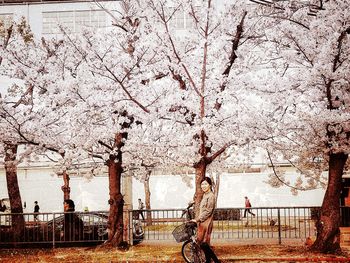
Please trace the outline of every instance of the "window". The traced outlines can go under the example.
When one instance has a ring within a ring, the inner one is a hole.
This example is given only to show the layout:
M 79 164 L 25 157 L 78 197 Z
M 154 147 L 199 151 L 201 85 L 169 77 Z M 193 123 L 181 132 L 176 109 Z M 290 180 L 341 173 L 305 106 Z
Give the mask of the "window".
M 74 11 L 70 11 L 48 12 L 43 12 L 43 27 L 42 34 L 60 34 L 59 25 L 69 28 L 72 32 L 76 33 L 81 32 L 84 27 L 99 28 L 105 27 L 107 19 L 106 12 L 102 10 L 78 10 Z
M 177 9 L 175 13 L 173 15 L 175 8 L 169 8 L 168 11 L 169 16 L 172 15 L 172 17 L 170 21 L 170 27 L 173 29 L 181 30 L 182 29 L 189 29 L 194 27 L 193 19 L 189 13 L 188 12 L 187 10 L 186 12 L 181 8 Z
M 7 29 L 9 28 L 13 21 L 13 14 L 0 14 L 0 38 L 4 37 Z

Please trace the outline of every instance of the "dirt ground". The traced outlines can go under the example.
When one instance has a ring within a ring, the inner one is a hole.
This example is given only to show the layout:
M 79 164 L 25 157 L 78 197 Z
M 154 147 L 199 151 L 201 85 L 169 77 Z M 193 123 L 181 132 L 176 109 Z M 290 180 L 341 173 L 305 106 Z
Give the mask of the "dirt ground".
M 153 263 L 167 262 L 171 263 L 176 262 L 184 262 L 181 256 L 181 244 L 174 244 L 158 243 L 156 244 L 143 243 L 125 250 L 96 247 L 80 248 L 33 249 L 0 249 L 0 262 L 5 263 L 22 263 L 37 262 L 44 263 L 48 262 L 57 263 L 67 263 L 89 262 L 100 263 L 129 263 L 142 262 Z M 260 244 L 252 245 L 239 245 L 227 243 L 228 244 L 214 244 L 214 250 L 222 262 L 297 262 L 350 262 L 350 250 L 345 249 L 343 255 L 327 255 L 308 252 L 305 246 L 287 245 L 264 245 Z

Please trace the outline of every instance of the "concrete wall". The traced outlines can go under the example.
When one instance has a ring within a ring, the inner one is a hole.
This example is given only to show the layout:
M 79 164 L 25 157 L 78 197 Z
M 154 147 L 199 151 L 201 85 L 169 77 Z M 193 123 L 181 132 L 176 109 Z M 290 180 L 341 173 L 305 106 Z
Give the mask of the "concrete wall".
M 221 179 L 218 200 L 218 207 L 243 207 L 244 203 L 244 196 L 249 196 L 253 206 L 318 206 L 322 204 L 324 190 L 320 189 L 304 192 L 300 192 L 297 196 L 293 196 L 288 188 L 273 188 L 265 183 L 267 179 L 267 175 L 263 173 L 257 174 L 231 174 L 223 173 Z M 22 199 L 28 205 L 24 212 L 33 212 L 34 205 L 34 201 L 38 201 L 42 212 L 63 211 L 63 192 L 60 190 L 63 183 L 62 177 L 53 174 L 52 170 L 48 168 L 26 169 L 21 168 L 18 172 L 18 178 Z M 194 188 L 188 187 L 179 175 L 158 175 L 150 177 L 151 201 L 152 209 L 183 208 L 192 199 L 194 192 Z M 76 210 L 82 211 L 86 206 L 90 211 L 97 210 L 109 210 L 108 201 L 109 196 L 108 189 L 108 177 L 102 176 L 88 180 L 82 177 L 72 177 L 70 181 L 71 189 L 71 198 L 76 202 Z M 137 208 L 137 199 L 140 198 L 144 201 L 144 192 L 143 183 L 133 178 L 132 187 L 132 203 L 134 208 Z M 4 170 L 0 167 L 0 199 L 8 197 L 6 179 Z M 193 187 L 194 177 L 190 175 Z M 293 174 L 289 172 L 288 177 L 292 178 Z

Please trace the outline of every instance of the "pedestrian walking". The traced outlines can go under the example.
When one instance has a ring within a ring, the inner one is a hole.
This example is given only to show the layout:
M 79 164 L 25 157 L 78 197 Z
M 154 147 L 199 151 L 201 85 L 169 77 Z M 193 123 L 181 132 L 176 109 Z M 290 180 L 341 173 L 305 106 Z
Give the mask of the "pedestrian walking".
M 251 210 L 251 206 L 252 208 L 250 201 L 246 195 L 245 198 L 245 207 L 243 219 L 244 218 L 248 215 L 246 214 L 249 213 L 255 217 L 255 215 Z
M 38 216 L 40 208 L 38 204 L 38 201 L 35 201 L 34 204 L 34 222 L 38 222 L 39 221 Z
M 140 197 L 138 200 L 138 218 L 140 218 L 140 215 L 144 221 L 144 218 L 145 220 L 143 213 L 144 205 Z

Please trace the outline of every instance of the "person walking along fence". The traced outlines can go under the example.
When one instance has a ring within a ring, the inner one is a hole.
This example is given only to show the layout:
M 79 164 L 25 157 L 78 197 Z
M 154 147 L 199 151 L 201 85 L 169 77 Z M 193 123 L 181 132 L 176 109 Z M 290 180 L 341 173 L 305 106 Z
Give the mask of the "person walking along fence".
M 248 213 L 255 217 L 255 215 L 251 210 L 251 206 L 252 208 L 250 201 L 246 195 L 245 198 L 245 207 L 243 219 L 244 218 L 247 216 L 247 212 Z

